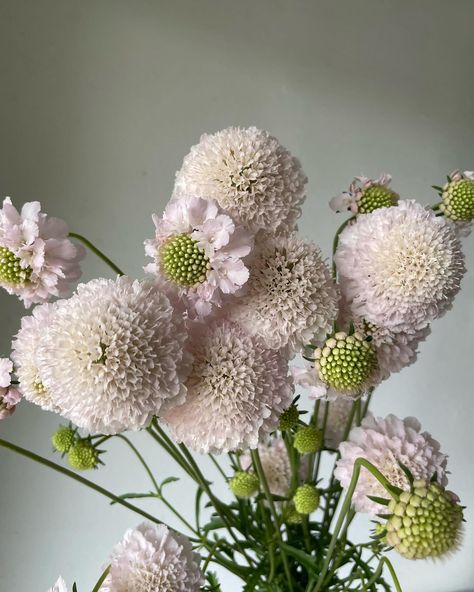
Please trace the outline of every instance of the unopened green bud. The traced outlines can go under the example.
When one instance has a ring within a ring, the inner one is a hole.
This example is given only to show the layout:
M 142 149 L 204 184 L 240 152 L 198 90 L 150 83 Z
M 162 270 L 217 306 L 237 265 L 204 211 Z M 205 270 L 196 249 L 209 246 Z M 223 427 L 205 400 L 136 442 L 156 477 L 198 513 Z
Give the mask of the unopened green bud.
M 322 447 L 323 441 L 322 432 L 317 428 L 313 426 L 301 426 L 296 433 L 294 439 L 294 447 L 302 454 L 310 454 L 319 451 Z
M 303 515 L 310 514 L 316 510 L 319 506 L 320 496 L 319 490 L 311 484 L 305 484 L 297 488 L 296 492 L 293 498 L 293 502 L 296 510 L 298 513 Z
M 88 439 L 83 439 L 74 444 L 70 449 L 68 455 L 68 461 L 71 466 L 77 470 L 88 470 L 97 468 L 98 464 L 99 454 L 92 442 Z
M 279 427 L 280 431 L 287 431 L 291 429 L 297 425 L 299 420 L 299 414 L 296 405 L 293 404 L 281 414 L 279 420 Z
M 252 496 L 258 491 L 259 487 L 259 480 L 257 476 L 253 473 L 244 471 L 238 471 L 230 481 L 229 484 L 231 490 L 237 497 L 242 498 L 247 498 Z
M 76 430 L 70 426 L 60 426 L 56 432 L 53 435 L 51 439 L 53 447 L 55 450 L 61 453 L 67 453 L 73 445 L 76 439 Z

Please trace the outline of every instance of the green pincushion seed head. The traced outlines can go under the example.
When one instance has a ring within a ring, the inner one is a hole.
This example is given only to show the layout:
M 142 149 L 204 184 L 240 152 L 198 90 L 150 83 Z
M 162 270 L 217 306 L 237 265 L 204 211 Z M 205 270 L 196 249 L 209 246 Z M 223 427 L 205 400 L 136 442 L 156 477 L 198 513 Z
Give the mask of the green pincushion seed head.
M 281 414 L 279 420 L 279 427 L 280 431 L 286 431 L 291 429 L 297 425 L 299 420 L 299 413 L 296 405 L 293 404 Z
M 92 443 L 86 439 L 84 440 L 80 440 L 71 447 L 68 454 L 68 461 L 71 466 L 72 467 L 78 470 L 88 470 L 97 468 L 98 464 L 99 454 Z
M 188 288 L 205 281 L 210 268 L 209 258 L 205 254 L 204 250 L 198 247 L 198 243 L 190 236 L 186 234 L 179 234 L 170 238 L 161 246 L 159 254 L 159 262 L 161 270 L 167 279 L 183 287 Z
M 300 454 L 310 454 L 319 451 L 322 447 L 323 441 L 322 432 L 317 428 L 313 426 L 300 426 L 295 435 L 293 444 Z
M 370 213 L 377 209 L 397 205 L 399 196 L 398 194 L 384 185 L 374 184 L 363 191 L 358 200 L 358 213 Z
M 5 247 L 0 247 L 0 281 L 15 285 L 25 284 L 30 278 L 32 270 L 29 266 L 25 268 L 21 266 L 21 259 L 8 249 Z
M 299 514 L 305 515 L 310 514 L 316 510 L 319 506 L 320 498 L 320 494 L 318 489 L 312 485 L 306 484 L 297 488 L 296 492 L 293 498 L 295 509 Z
M 259 486 L 259 480 L 257 476 L 253 473 L 244 471 L 238 471 L 230 481 L 229 484 L 231 490 L 237 497 L 242 498 L 247 498 L 252 496 L 257 493 Z
M 441 209 L 444 213 L 446 217 L 456 221 L 469 221 L 474 219 L 474 181 L 464 178 L 459 180 L 450 182 L 443 188 Z
M 61 453 L 67 453 L 71 448 L 74 444 L 76 440 L 76 433 L 75 429 L 69 426 L 60 426 L 57 431 L 53 434 L 52 438 L 52 442 L 53 448 L 57 451 Z

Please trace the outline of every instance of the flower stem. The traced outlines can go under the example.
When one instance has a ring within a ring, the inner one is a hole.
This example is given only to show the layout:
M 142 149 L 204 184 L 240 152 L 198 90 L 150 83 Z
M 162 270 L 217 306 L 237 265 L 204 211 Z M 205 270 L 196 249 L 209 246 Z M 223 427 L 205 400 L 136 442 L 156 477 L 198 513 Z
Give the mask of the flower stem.
M 110 564 L 104 571 L 94 587 L 92 591 L 93 592 L 99 592 L 101 587 L 109 573 L 110 569 Z
M 337 278 L 337 268 L 334 260 L 334 256 L 337 250 L 340 235 L 345 228 L 355 217 L 353 216 L 345 221 L 337 230 L 334 238 L 332 252 L 333 259 L 332 266 L 332 275 L 334 280 L 338 279 Z
M 82 243 L 97 256 L 103 261 L 116 273 L 121 276 L 125 275 L 125 273 L 109 258 L 99 249 L 90 241 L 85 237 L 77 233 L 70 232 L 68 237 L 74 238 Z

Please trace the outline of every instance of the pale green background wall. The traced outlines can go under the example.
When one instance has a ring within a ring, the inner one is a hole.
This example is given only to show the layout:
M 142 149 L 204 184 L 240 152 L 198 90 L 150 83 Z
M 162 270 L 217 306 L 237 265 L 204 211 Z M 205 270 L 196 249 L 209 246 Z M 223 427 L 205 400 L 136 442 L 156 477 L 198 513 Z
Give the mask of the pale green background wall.
M 64 217 L 75 231 L 83 232 L 109 252 L 131 274 L 140 274 L 144 259 L 141 241 L 152 234 L 151 212 L 163 209 L 182 157 L 203 131 L 214 131 L 231 124 L 266 127 L 300 157 L 311 181 L 301 229 L 329 254 L 330 238 L 340 220 L 327 209 L 328 198 L 347 185 L 353 174 L 391 172 L 400 193 L 426 201 L 433 199 L 429 186 L 455 167 L 474 168 L 473 1 L 350 0 L 344 1 L 221 1 L 0 0 L 0 194 L 11 194 L 18 202 L 40 199 L 49 213 Z M 60 572 L 71 582 L 77 578 L 80 592 L 88 592 L 112 545 L 137 518 L 124 509 L 110 508 L 100 497 L 9 453 L 0 452 L 0 591 L 44 592 Z M 451 592 L 473 588 L 474 510 L 472 359 L 474 324 L 473 237 L 464 242 L 470 270 L 453 311 L 434 326 L 434 336 L 424 345 L 417 365 L 402 372 L 380 388 L 373 407 L 381 414 L 417 415 L 451 455 L 451 484 L 468 506 L 466 543 L 462 551 L 446 564 L 396 562 L 407 592 Z M 25 404 L 13 418 L 0 424 L 1 435 L 50 455 L 48 439 L 59 419 Z M 125 455 L 107 454 L 107 466 L 93 476 L 116 492 L 149 488 L 144 478 Z M 21 308 L 14 299 L 1 293 L 1 349 L 7 354 L 10 334 L 17 329 Z M 159 474 L 166 477 L 172 468 L 141 434 L 137 436 Z M 192 514 L 191 500 L 185 485 L 174 487 L 175 498 Z M 85 266 L 85 280 L 108 271 L 90 257 Z M 226 580 L 228 592 L 240 589 L 234 580 Z

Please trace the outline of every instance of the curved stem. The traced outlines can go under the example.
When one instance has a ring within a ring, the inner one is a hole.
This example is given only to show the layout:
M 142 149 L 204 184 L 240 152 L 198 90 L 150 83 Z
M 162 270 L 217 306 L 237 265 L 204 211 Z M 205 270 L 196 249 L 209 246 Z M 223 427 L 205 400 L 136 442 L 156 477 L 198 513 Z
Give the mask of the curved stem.
M 93 592 L 99 592 L 101 587 L 109 573 L 110 569 L 110 564 L 104 571 L 94 587 L 92 591 Z
M 77 233 L 70 232 L 68 237 L 74 238 L 79 241 L 83 244 L 97 256 L 103 261 L 116 273 L 121 276 L 125 275 L 125 273 L 108 257 L 90 241 L 85 237 Z
M 338 279 L 337 278 L 337 268 L 334 260 L 334 256 L 337 250 L 340 235 L 345 228 L 355 217 L 355 215 L 345 221 L 337 230 L 334 238 L 332 250 L 333 259 L 332 266 L 332 275 L 334 280 Z
M 376 570 L 372 577 L 362 589 L 362 592 L 369 589 L 373 584 L 377 583 L 378 578 L 382 575 L 384 564 L 386 565 L 390 573 L 397 592 L 402 592 L 402 590 L 399 581 L 392 564 L 388 558 L 385 556 L 380 559 L 380 560 Z

